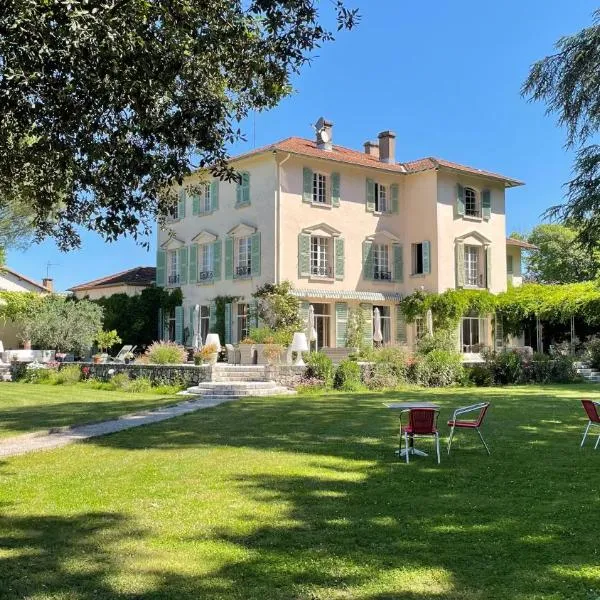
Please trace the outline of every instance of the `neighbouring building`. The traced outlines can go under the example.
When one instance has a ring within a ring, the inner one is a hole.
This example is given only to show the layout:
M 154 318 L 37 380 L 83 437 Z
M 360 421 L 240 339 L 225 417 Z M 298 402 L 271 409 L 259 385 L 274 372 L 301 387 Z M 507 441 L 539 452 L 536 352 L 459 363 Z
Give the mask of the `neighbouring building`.
M 156 267 L 136 267 L 131 269 L 97 279 L 71 287 L 68 291 L 72 292 L 77 299 L 87 298 L 94 300 L 116 294 L 125 294 L 131 296 L 139 294 L 143 289 L 153 286 L 156 279 Z
M 47 294 L 53 292 L 53 280 L 49 278 L 43 279 L 41 283 L 19 273 L 7 266 L 0 266 L 0 291 L 21 292 L 29 292 L 41 294 Z M 13 348 L 15 349 L 21 346 L 21 341 L 18 336 L 18 325 L 10 321 L 3 322 L 0 318 L 0 339 L 5 349 Z
M 421 321 L 407 326 L 397 302 L 417 289 L 438 292 L 454 288 L 488 289 L 495 294 L 521 282 L 521 252 L 526 244 L 506 238 L 505 190 L 524 183 L 509 177 L 435 158 L 398 162 L 395 156 L 395 134 L 389 130 L 379 134 L 377 142 L 366 141 L 363 152 L 333 145 L 333 124 L 320 118 L 315 140 L 292 137 L 232 158 L 232 164 L 241 175 L 240 183 L 219 181 L 199 172 L 190 177 L 179 191 L 179 203 L 167 226 L 159 230 L 156 280 L 158 286 L 181 287 L 184 302 L 160 323 L 161 335 L 184 343 L 190 340 L 194 306 L 199 304 L 202 339 L 217 321 L 217 297 L 236 298 L 223 304 L 226 342 L 238 342 L 246 336 L 250 325 L 248 317 L 253 292 L 265 283 L 290 280 L 306 314 L 310 303 L 314 306 L 319 347 L 344 347 L 349 310 L 354 307 L 364 311 L 368 321 L 364 339 L 372 341 L 372 317 L 375 306 L 380 309 L 385 343 L 413 344 L 425 325 Z M 466 314 L 460 326 L 461 351 L 469 353 L 494 344 L 499 334 L 492 330 L 490 317 Z

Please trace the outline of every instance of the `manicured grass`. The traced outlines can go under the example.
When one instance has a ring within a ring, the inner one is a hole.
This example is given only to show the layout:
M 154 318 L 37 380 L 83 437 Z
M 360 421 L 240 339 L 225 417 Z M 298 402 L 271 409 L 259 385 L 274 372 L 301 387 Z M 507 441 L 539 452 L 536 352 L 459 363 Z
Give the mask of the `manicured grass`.
M 167 404 L 172 404 L 182 401 L 176 395 L 162 396 L 151 393 L 128 393 L 117 391 L 94 390 L 84 384 L 66 385 L 48 385 L 17 383 L 0 383 L 0 439 L 6 437 L 52 428 L 105 420 L 140 410 L 148 409 Z
M 0 598 L 43 600 L 141 599 L 214 600 L 416 600 L 435 599 L 594 600 L 600 597 L 600 544 L 597 523 L 600 505 L 600 451 L 578 447 L 586 420 L 578 398 L 582 396 L 600 398 L 599 388 L 588 386 L 552 386 L 336 395 L 318 397 L 249 399 L 50 452 L 7 459 L 0 466 Z M 381 402 L 419 398 L 442 403 L 441 429 L 454 406 L 489 398 L 493 404 L 484 433 L 493 452 L 488 458 L 473 432 L 458 433 L 452 455 L 437 466 L 432 456 L 416 459 L 408 466 L 395 458 L 397 419 Z

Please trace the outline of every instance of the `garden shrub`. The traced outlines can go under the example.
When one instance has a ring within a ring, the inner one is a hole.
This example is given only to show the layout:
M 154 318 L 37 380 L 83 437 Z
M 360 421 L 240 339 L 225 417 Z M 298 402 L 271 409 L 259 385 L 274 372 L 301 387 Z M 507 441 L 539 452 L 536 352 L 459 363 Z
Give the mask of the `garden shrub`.
M 339 364 L 335 372 L 334 381 L 334 387 L 339 390 L 352 392 L 362 389 L 360 368 L 357 362 L 349 359 L 345 359 Z
M 439 387 L 448 386 L 457 383 L 462 380 L 464 371 L 462 364 L 462 356 L 458 353 L 444 350 L 435 349 L 424 355 L 417 355 L 416 359 L 412 367 L 412 373 L 415 383 L 428 387 Z
M 186 362 L 187 358 L 187 352 L 184 347 L 176 343 L 168 341 L 158 341 L 152 343 L 145 353 L 146 358 L 150 364 L 181 364 Z
M 520 383 L 524 381 L 524 369 L 522 359 L 518 352 L 511 350 L 504 350 L 497 353 L 490 352 L 485 354 L 486 365 L 490 371 L 496 384 L 505 385 Z
M 127 384 L 126 391 L 132 393 L 140 393 L 147 392 L 151 391 L 152 387 L 152 383 L 150 379 L 146 377 L 140 377 L 135 379 L 131 379 Z
M 394 389 L 401 383 L 393 364 L 381 361 L 377 361 L 372 367 L 369 373 L 366 375 L 365 382 L 367 386 L 370 390 L 376 390 Z
M 331 387 L 333 382 L 334 370 L 332 360 L 326 355 L 321 352 L 311 352 L 306 357 L 305 362 L 307 366 L 306 373 L 306 377 L 310 379 L 319 379 L 325 387 Z
M 540 353 L 536 353 L 531 361 L 524 363 L 523 368 L 523 383 L 571 383 L 577 381 L 578 377 L 575 367 L 573 357 L 565 355 L 557 355 L 553 357 Z
M 77 365 L 64 365 L 60 370 L 55 373 L 55 384 L 64 384 L 68 385 L 78 383 L 81 379 L 81 368 Z
M 479 387 L 488 387 L 494 385 L 494 379 L 492 373 L 487 365 L 482 364 L 478 364 L 468 369 L 468 380 L 474 384 Z
M 556 357 L 553 362 L 553 377 L 552 381 L 556 383 L 570 383 L 578 381 L 580 377 L 576 370 L 574 358 L 570 356 L 562 356 L 560 357 Z
M 408 371 L 408 356 L 404 349 L 394 346 L 390 346 L 381 349 L 375 352 L 373 359 L 376 365 L 385 364 L 390 366 L 391 370 L 398 380 L 399 383 L 406 382 Z
M 130 383 L 130 378 L 127 372 L 122 372 L 116 374 L 112 376 L 108 382 L 113 390 L 119 390 L 126 391 Z
M 21 380 L 26 383 L 45 384 L 53 384 L 56 380 L 56 371 L 43 364 L 34 361 L 34 362 L 27 364 L 23 372 Z
M 589 340 L 585 342 L 584 347 L 584 359 L 589 362 L 592 368 L 596 369 L 600 369 L 600 337 L 593 336 Z
M 443 329 L 438 329 L 431 335 L 426 335 L 419 339 L 417 343 L 417 353 L 425 355 L 435 350 L 440 350 L 448 352 L 456 352 L 458 347 L 456 335 L 454 331 Z

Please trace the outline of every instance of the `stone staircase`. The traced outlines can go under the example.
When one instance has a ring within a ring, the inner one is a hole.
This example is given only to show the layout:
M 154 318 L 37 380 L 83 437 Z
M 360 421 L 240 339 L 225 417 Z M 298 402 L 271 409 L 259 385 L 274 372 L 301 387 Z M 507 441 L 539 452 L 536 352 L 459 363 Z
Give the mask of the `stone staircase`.
M 201 396 L 205 399 L 231 400 L 244 397 L 255 396 L 271 396 L 297 394 L 293 391 L 267 378 L 265 366 L 245 366 L 215 365 L 211 373 L 211 380 L 199 383 L 180 393 L 186 396 Z
M 600 371 L 594 369 L 590 367 L 589 363 L 580 362 L 576 362 L 575 367 L 578 374 L 586 381 L 592 383 L 600 383 Z

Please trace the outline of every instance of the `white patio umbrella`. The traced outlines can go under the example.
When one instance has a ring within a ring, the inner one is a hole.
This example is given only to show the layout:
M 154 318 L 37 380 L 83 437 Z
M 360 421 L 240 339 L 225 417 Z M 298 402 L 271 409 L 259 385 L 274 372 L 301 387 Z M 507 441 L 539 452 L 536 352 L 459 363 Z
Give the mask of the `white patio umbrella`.
M 192 324 L 194 336 L 193 337 L 193 344 L 195 351 L 199 350 L 201 343 L 199 339 L 199 319 L 200 307 L 197 303 L 194 307 L 193 318 L 193 322 Z
M 434 336 L 433 335 L 433 317 L 431 309 L 428 309 L 427 313 L 426 314 L 426 321 L 427 335 L 430 337 Z
M 308 311 L 307 334 L 307 338 L 310 349 L 311 342 L 316 341 L 317 339 L 317 334 L 315 320 L 314 308 L 312 304 L 311 304 Z
M 373 341 L 378 343 L 382 342 L 383 338 L 382 331 L 382 324 L 381 315 L 379 309 L 376 307 L 373 312 Z

